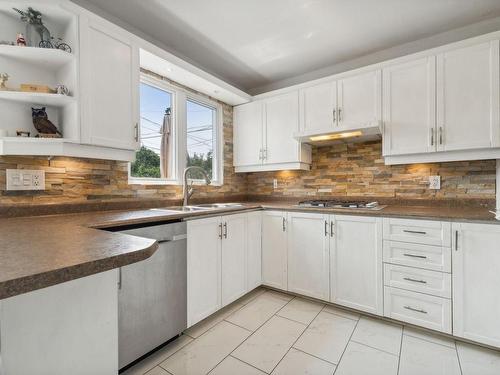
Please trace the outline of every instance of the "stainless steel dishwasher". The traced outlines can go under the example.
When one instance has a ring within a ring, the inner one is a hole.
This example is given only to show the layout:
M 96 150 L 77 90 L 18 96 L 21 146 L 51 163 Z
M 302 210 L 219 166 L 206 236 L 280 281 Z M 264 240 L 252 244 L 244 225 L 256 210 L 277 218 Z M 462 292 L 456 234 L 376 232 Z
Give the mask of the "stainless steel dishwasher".
M 135 226 L 114 230 L 123 233 L 145 238 L 156 239 L 160 245 L 158 249 L 149 259 L 120 268 L 118 299 L 119 311 L 119 368 L 123 368 L 169 340 L 175 337 L 187 328 L 187 285 L 186 222 L 175 222 L 173 223 Z

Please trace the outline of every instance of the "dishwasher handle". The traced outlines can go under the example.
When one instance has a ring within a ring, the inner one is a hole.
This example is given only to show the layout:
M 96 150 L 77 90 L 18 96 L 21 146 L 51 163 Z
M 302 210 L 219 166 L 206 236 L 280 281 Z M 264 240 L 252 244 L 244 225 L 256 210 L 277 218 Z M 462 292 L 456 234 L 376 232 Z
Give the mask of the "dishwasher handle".
M 175 235 L 168 237 L 167 237 L 160 239 L 157 240 L 158 243 L 162 243 L 178 241 L 182 240 L 187 239 L 187 234 L 177 234 L 179 235 Z

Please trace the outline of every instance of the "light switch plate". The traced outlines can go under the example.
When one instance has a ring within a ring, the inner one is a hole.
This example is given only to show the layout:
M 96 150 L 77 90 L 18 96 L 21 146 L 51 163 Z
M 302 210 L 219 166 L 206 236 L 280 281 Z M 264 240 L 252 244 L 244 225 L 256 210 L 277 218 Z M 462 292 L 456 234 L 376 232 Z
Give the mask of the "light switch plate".
M 273 180 L 273 189 L 277 189 L 278 187 L 278 181 L 275 177 Z
M 33 190 L 45 190 L 45 170 L 36 170 L 14 169 L 6 169 L 6 191 L 19 191 L 24 190 L 28 191 Z
M 430 189 L 439 190 L 441 187 L 441 181 L 440 176 L 429 176 L 429 187 Z

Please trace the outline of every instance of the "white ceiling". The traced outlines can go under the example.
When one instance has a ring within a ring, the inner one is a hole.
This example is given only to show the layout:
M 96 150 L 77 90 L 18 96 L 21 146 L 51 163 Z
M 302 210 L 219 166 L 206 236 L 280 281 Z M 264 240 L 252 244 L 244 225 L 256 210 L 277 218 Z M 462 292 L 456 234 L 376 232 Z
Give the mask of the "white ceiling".
M 500 0 L 494 0 L 73 0 L 78 3 L 88 2 L 169 47 L 170 51 L 199 67 L 248 92 L 255 93 L 294 77 L 300 76 L 399 45 L 500 16 Z

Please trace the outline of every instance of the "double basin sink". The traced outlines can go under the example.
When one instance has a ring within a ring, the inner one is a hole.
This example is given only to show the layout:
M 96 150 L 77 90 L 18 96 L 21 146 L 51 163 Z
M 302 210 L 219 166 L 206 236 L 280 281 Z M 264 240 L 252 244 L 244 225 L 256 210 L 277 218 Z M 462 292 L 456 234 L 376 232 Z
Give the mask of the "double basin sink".
M 210 204 L 205 204 L 182 206 L 173 206 L 162 208 L 154 208 L 150 210 L 156 211 L 160 211 L 176 213 L 181 212 L 202 212 L 220 210 L 236 208 L 240 208 L 245 205 L 238 203 L 212 203 Z

